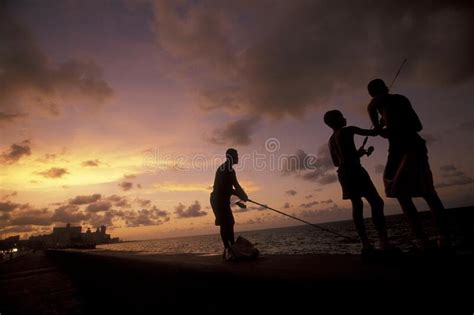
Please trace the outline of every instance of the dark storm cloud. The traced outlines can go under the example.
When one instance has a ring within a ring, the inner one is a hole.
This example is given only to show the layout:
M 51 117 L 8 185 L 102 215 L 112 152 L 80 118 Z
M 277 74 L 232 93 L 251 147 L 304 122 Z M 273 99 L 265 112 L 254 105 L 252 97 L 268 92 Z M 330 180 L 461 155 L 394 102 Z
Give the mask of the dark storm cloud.
M 294 196 L 298 193 L 297 192 L 296 190 L 291 189 L 289 190 L 288 190 L 285 192 L 287 195 Z
M 211 134 L 206 136 L 205 138 L 208 142 L 219 145 L 223 145 L 225 144 L 234 146 L 237 145 L 249 145 L 251 142 L 251 135 L 254 133 L 258 126 L 259 118 L 255 117 L 245 118 L 229 122 L 223 127 L 214 129 Z
M 69 173 L 66 168 L 60 168 L 54 167 L 47 170 L 41 172 L 37 172 L 37 174 L 47 178 L 60 178 Z
M 22 157 L 31 155 L 31 151 L 30 142 L 29 140 L 25 140 L 20 143 L 16 144 L 17 143 L 11 144 L 9 150 L 8 150 L 4 152 L 0 155 L 0 162 L 4 164 L 13 164 L 19 161 Z
M 80 164 L 84 167 L 96 167 L 100 165 L 102 163 L 97 159 L 93 160 L 90 160 L 84 161 Z
M 452 164 L 447 164 L 449 165 L 444 165 L 440 167 L 442 174 L 443 179 L 440 183 L 436 184 L 436 188 L 441 188 L 453 186 L 457 186 L 466 185 L 474 183 L 474 179 L 467 175 Z
M 23 24 L 9 11 L 8 7 L 16 4 L 8 1 L 0 10 L 0 114 L 1 120 L 14 120 L 34 110 L 39 109 L 51 115 L 58 115 L 61 110 L 61 103 L 57 102 L 72 95 L 87 99 L 87 104 L 100 104 L 110 97 L 113 93 L 112 89 L 102 77 L 102 69 L 92 61 L 71 60 L 58 64 L 53 64 L 38 45 L 31 30 Z
M 201 207 L 200 203 L 196 199 L 195 203 L 186 208 L 186 206 L 180 203 L 179 204 L 179 205 L 175 207 L 175 213 L 178 219 L 179 218 L 185 218 L 198 217 L 207 215 L 207 212 L 203 211 L 201 211 Z
M 91 195 L 79 195 L 69 200 L 69 204 L 77 205 L 81 205 L 88 204 L 98 201 L 100 198 L 101 200 L 101 194 L 93 194 Z
M 131 189 L 132 189 L 133 185 L 133 183 L 131 182 L 127 182 L 125 181 L 120 183 L 117 185 L 121 187 L 123 191 L 127 191 Z
M 197 76 L 195 83 L 200 86 L 206 99 L 206 108 L 229 107 L 253 114 L 267 114 L 278 117 L 288 114 L 300 115 L 309 107 L 321 108 L 331 96 L 356 89 L 365 91 L 366 82 L 375 77 L 391 77 L 403 58 L 408 58 L 409 62 L 404 70 L 405 79 L 432 86 L 454 85 L 473 78 L 474 70 L 474 42 L 474 11 L 470 1 L 354 1 L 299 1 L 218 2 L 208 1 L 190 2 L 178 5 L 171 1 L 156 1 L 155 17 L 158 42 L 162 52 L 179 61 L 187 73 L 204 73 L 207 80 L 203 80 L 203 75 Z

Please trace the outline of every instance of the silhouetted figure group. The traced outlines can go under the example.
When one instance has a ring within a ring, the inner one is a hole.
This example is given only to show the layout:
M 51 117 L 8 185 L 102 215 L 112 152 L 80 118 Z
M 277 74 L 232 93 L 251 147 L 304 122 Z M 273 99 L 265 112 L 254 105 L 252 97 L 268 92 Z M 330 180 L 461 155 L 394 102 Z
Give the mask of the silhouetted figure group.
M 375 249 L 368 238 L 363 216 L 363 197 L 367 200 L 371 208 L 373 223 L 378 233 L 382 250 L 394 250 L 388 239 L 384 211 L 384 203 L 367 172 L 361 165 L 360 158 L 371 153 L 362 146 L 357 149 L 354 140 L 354 135 L 367 136 L 380 136 L 389 140 L 389 152 L 383 176 L 386 197 L 397 199 L 423 249 L 432 246 L 422 227 L 417 210 L 412 200 L 413 197 L 423 197 L 431 209 L 438 232 L 438 247 L 443 248 L 450 247 L 444 207 L 434 188 L 433 179 L 429 164 L 426 143 L 419 133 L 422 129 L 422 124 L 407 98 L 401 95 L 391 94 L 382 79 L 374 79 L 368 85 L 368 92 L 373 97 L 367 109 L 373 126 L 370 130 L 348 125 L 341 111 L 332 110 L 325 113 L 324 122 L 334 131 L 328 142 L 333 163 L 338 168 L 337 173 L 342 189 L 342 198 L 352 202 L 353 218 L 362 246 L 362 253 L 369 253 Z M 248 200 L 247 195 L 239 184 L 233 166 L 239 161 L 236 149 L 227 149 L 226 160 L 216 171 L 213 191 L 210 200 L 216 219 L 215 224 L 220 226 L 220 232 L 224 247 L 224 259 L 228 255 L 231 247 L 234 243 L 234 219 L 230 205 L 231 195 L 235 195 L 244 201 Z
M 324 122 L 334 131 L 328 143 L 333 163 L 338 169 L 338 177 L 343 193 L 343 199 L 350 199 L 352 203 L 354 220 L 362 246 L 362 252 L 372 251 L 373 247 L 368 240 L 362 213 L 363 209 L 362 197 L 366 198 L 371 207 L 374 225 L 379 234 L 382 249 L 394 249 L 388 240 L 383 210 L 384 204 L 369 176 L 360 163 L 360 157 L 367 153 L 363 147 L 356 149 L 354 142 L 354 135 L 371 136 L 381 136 L 389 140 L 389 152 L 383 176 L 386 197 L 397 198 L 403 211 L 409 222 L 413 231 L 424 249 L 432 246 L 422 227 L 417 210 L 412 200 L 413 197 L 423 197 L 427 202 L 433 214 L 434 220 L 438 230 L 438 247 L 443 248 L 449 247 L 449 241 L 444 207 L 434 188 L 433 179 L 428 160 L 426 141 L 418 134 L 422 129 L 422 124 L 407 98 L 397 94 L 390 94 L 388 89 L 383 80 L 375 79 L 368 84 L 368 92 L 373 97 L 368 106 L 368 112 L 374 128 L 370 130 L 361 129 L 353 126 L 346 126 L 346 121 L 341 112 L 334 110 L 326 112 L 324 116 Z

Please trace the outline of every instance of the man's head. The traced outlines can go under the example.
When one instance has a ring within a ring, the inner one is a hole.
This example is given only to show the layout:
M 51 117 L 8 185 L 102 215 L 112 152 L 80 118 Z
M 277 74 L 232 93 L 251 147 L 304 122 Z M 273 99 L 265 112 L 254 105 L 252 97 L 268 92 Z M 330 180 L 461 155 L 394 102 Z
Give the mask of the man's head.
M 343 127 L 347 124 L 346 120 L 343 115 L 339 110 L 333 110 L 326 112 L 324 116 L 324 121 L 327 125 L 333 129 L 338 129 Z
M 389 90 L 385 83 L 382 79 L 375 79 L 371 81 L 370 81 L 368 85 L 368 91 L 371 96 L 374 97 L 387 94 Z
M 228 148 L 226 152 L 226 159 L 232 163 L 233 164 L 237 164 L 238 162 L 238 154 L 237 150 L 233 148 Z

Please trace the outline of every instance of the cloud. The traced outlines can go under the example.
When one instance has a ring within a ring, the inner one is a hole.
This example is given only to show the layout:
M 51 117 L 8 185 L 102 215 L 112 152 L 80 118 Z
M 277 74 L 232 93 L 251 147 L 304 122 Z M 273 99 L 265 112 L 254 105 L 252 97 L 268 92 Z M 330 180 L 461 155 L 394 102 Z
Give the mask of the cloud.
M 289 190 L 288 190 L 285 192 L 287 195 L 294 196 L 297 194 L 297 191 L 296 191 L 292 189 L 291 189 Z
M 97 167 L 102 163 L 97 159 L 93 160 L 82 161 L 81 166 L 86 167 Z
M 90 204 L 86 207 L 86 211 L 91 212 L 101 212 L 110 210 L 112 206 L 112 203 L 108 201 L 97 201 L 95 202 Z
M 80 211 L 78 206 L 74 204 L 70 205 L 65 205 L 58 208 L 54 210 L 54 214 L 52 215 L 51 220 L 52 222 L 73 223 L 79 223 L 83 221 L 87 221 L 90 217 L 90 215 Z
M 333 200 L 331 199 L 326 200 L 320 201 L 321 204 L 326 204 L 333 203 Z
M 452 164 L 447 164 L 449 165 L 444 165 L 439 168 L 442 172 L 442 177 L 445 179 L 439 183 L 435 185 L 437 188 L 441 188 L 453 186 L 457 186 L 466 185 L 474 183 L 474 179 L 463 172 L 459 170 Z
M 119 183 L 118 187 L 119 186 L 121 187 L 123 191 L 127 191 L 131 189 L 133 187 L 133 183 L 132 182 L 128 182 L 124 181 L 124 182 Z
M 263 218 L 257 217 L 259 218 L 251 219 L 247 220 L 243 222 L 236 222 L 237 225 L 246 225 L 261 224 L 265 223 L 265 222 L 264 218 Z
M 0 198 L 0 200 L 8 200 L 9 198 L 17 196 L 18 193 L 16 191 L 12 191 L 14 192 L 7 194 Z
M 76 60 L 69 60 L 55 65 L 51 60 L 40 48 L 30 29 L 15 18 L 14 14 L 8 10 L 8 5 L 3 5 L 0 15 L 0 36 L 2 43 L 0 50 L 0 116 L 5 120 L 13 120 L 36 111 L 55 116 L 60 114 L 63 101 L 72 98 L 80 98 L 87 101 L 81 103 L 93 106 L 100 104 L 112 96 L 113 90 L 102 77 L 102 69 L 92 61 Z
M 93 194 L 91 195 L 79 195 L 69 200 L 69 204 L 76 205 L 80 205 L 89 204 L 97 201 L 102 198 L 100 197 L 103 195 L 99 194 Z
M 122 208 L 130 208 L 131 206 L 127 198 L 123 196 L 113 195 L 106 197 L 106 200 L 112 202 L 115 207 Z M 142 206 L 143 208 L 143 205 Z
M 18 162 L 22 157 L 31 155 L 31 153 L 30 140 L 25 140 L 18 144 L 13 144 L 11 145 L 9 150 L 5 152 L 2 153 L 0 157 L 0 161 L 5 164 L 13 164 Z
M 352 210 L 353 209 L 341 207 L 335 204 L 326 208 L 315 210 L 306 210 L 302 211 L 300 215 L 307 218 L 315 218 L 323 222 L 329 222 L 333 221 L 338 220 L 345 216 L 349 216 Z
M 185 218 L 198 217 L 207 215 L 207 212 L 203 211 L 201 211 L 201 207 L 200 203 L 196 199 L 195 203 L 186 208 L 186 206 L 180 203 L 179 204 L 179 205 L 175 207 L 175 214 L 176 214 L 178 218 Z
M 37 172 L 37 174 L 44 176 L 42 177 L 51 178 L 60 178 L 64 175 L 70 173 L 64 168 L 60 168 L 54 167 L 42 172 Z
M 314 195 L 310 194 L 303 197 L 306 199 L 310 199 L 314 197 L 312 196 Z
M 305 209 L 309 208 L 313 208 L 312 207 L 319 204 L 319 202 L 317 201 L 313 201 L 311 202 L 299 204 L 301 205 L 298 207 L 302 208 L 306 208 Z
M 200 183 L 185 183 L 183 184 L 171 182 L 166 182 L 164 183 L 158 183 L 153 185 L 153 189 L 154 187 L 157 191 L 170 192 L 190 192 L 194 191 L 205 192 L 209 192 L 212 190 L 212 186 L 208 186 L 208 184 Z
M 375 173 L 379 174 L 383 173 L 385 169 L 385 165 L 381 164 L 377 164 L 374 169 L 375 171 Z
M 169 212 L 158 209 L 155 205 L 150 209 L 144 209 L 137 211 L 129 211 L 124 213 L 123 218 L 125 221 L 127 227 L 134 227 L 143 226 L 158 225 L 163 223 L 169 221 Z
M 0 201 L 0 212 L 10 212 L 20 207 L 21 205 L 21 204 L 10 202 L 12 201 Z
M 442 172 L 449 173 L 453 171 L 455 171 L 458 169 L 453 165 L 455 164 L 447 164 L 449 165 L 444 165 L 440 167 L 440 169 Z
M 291 206 L 287 201 L 283 206 L 284 209 L 289 209 Z
M 51 219 L 50 214 L 47 208 L 42 209 L 28 209 L 22 212 L 11 219 L 8 223 L 10 226 L 15 225 L 39 225 L 46 226 L 51 224 Z
M 242 145 L 248 145 L 252 142 L 251 139 L 251 135 L 254 133 L 258 126 L 259 118 L 255 117 L 251 117 L 249 118 L 245 118 L 229 122 L 223 127 L 214 129 L 211 135 L 204 136 L 208 142 L 218 145 L 229 145 L 233 146 Z
M 57 156 L 57 154 L 47 153 L 41 158 L 35 159 L 38 161 L 44 163 L 48 163 L 56 160 Z
M 292 174 L 299 178 L 308 181 L 315 182 L 321 185 L 325 185 L 333 183 L 337 181 L 337 175 L 331 172 L 329 172 L 335 168 L 332 161 L 327 144 L 324 144 L 319 147 L 317 156 L 308 154 L 302 150 L 298 150 L 295 154 L 290 156 L 290 158 L 286 159 L 282 171 L 283 175 L 288 175 Z
M 151 205 L 151 200 L 147 199 L 142 199 L 138 198 L 133 201 L 137 203 L 142 207 L 149 207 L 147 206 Z
M 27 116 L 26 114 L 22 114 L 18 113 L 14 114 L 9 114 L 0 112 L 0 126 L 1 124 L 10 123 L 15 121 L 19 118 Z
M 135 174 L 124 174 L 124 178 L 127 179 L 133 179 L 137 177 L 137 175 Z
M 471 3 L 467 1 L 442 2 L 424 1 L 379 1 L 375 2 L 319 1 L 302 0 L 294 1 L 223 2 L 195 1 L 178 4 L 164 0 L 155 2 L 155 21 L 158 45 L 163 56 L 176 62 L 187 76 L 183 75 L 188 81 L 193 80 L 205 101 L 204 108 L 231 108 L 250 115 L 269 115 L 275 117 L 302 115 L 308 108 L 322 108 L 332 96 L 356 89 L 364 89 L 367 82 L 375 76 L 391 74 L 400 62 L 401 56 L 405 56 L 410 60 L 403 72 L 406 80 L 416 81 L 429 86 L 451 86 L 473 78 L 474 68 L 472 39 L 474 27 Z
M 10 201 L 0 201 L 0 233 L 10 233 L 15 226 L 49 226 L 56 222 L 65 223 L 82 224 L 96 226 L 105 225 L 111 227 L 116 226 L 117 223 L 125 223 L 125 227 L 133 227 L 162 224 L 171 220 L 169 212 L 160 209 L 155 205 L 151 205 L 151 200 L 138 199 L 133 202 L 145 207 L 139 210 L 129 209 L 131 206 L 126 197 L 116 195 L 112 195 L 104 197 L 100 194 L 93 194 L 91 195 L 80 195 L 63 202 L 53 203 L 60 206 L 51 211 L 46 208 L 37 209 L 27 204 L 14 203 Z M 200 204 L 197 202 L 184 210 L 184 216 L 190 217 L 204 215 L 207 213 L 200 211 Z M 112 206 L 120 207 L 120 210 L 112 209 Z M 44 233 L 50 233 L 50 230 L 45 230 Z M 82 205 L 88 205 L 82 210 Z

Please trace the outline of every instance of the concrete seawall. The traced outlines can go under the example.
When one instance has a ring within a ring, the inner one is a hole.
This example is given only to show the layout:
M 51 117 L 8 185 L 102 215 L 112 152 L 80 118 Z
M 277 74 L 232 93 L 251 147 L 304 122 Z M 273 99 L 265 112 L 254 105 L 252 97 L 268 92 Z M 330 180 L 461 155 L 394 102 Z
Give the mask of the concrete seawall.
M 446 307 L 452 309 L 453 306 L 468 310 L 472 309 L 473 256 L 453 257 L 395 257 L 364 263 L 359 256 L 347 255 L 292 255 L 267 256 L 253 262 L 226 263 L 216 256 L 176 255 L 142 255 L 120 252 L 64 250 L 51 250 L 46 254 L 59 268 L 69 275 L 77 288 L 86 313 L 99 311 L 116 312 L 150 313 L 156 310 L 221 312 L 254 310 L 269 311 L 289 310 L 302 312 L 308 309 L 327 307 L 334 309 L 352 309 L 365 308 L 368 303 L 402 310 L 409 305 L 417 306 L 423 309 Z

